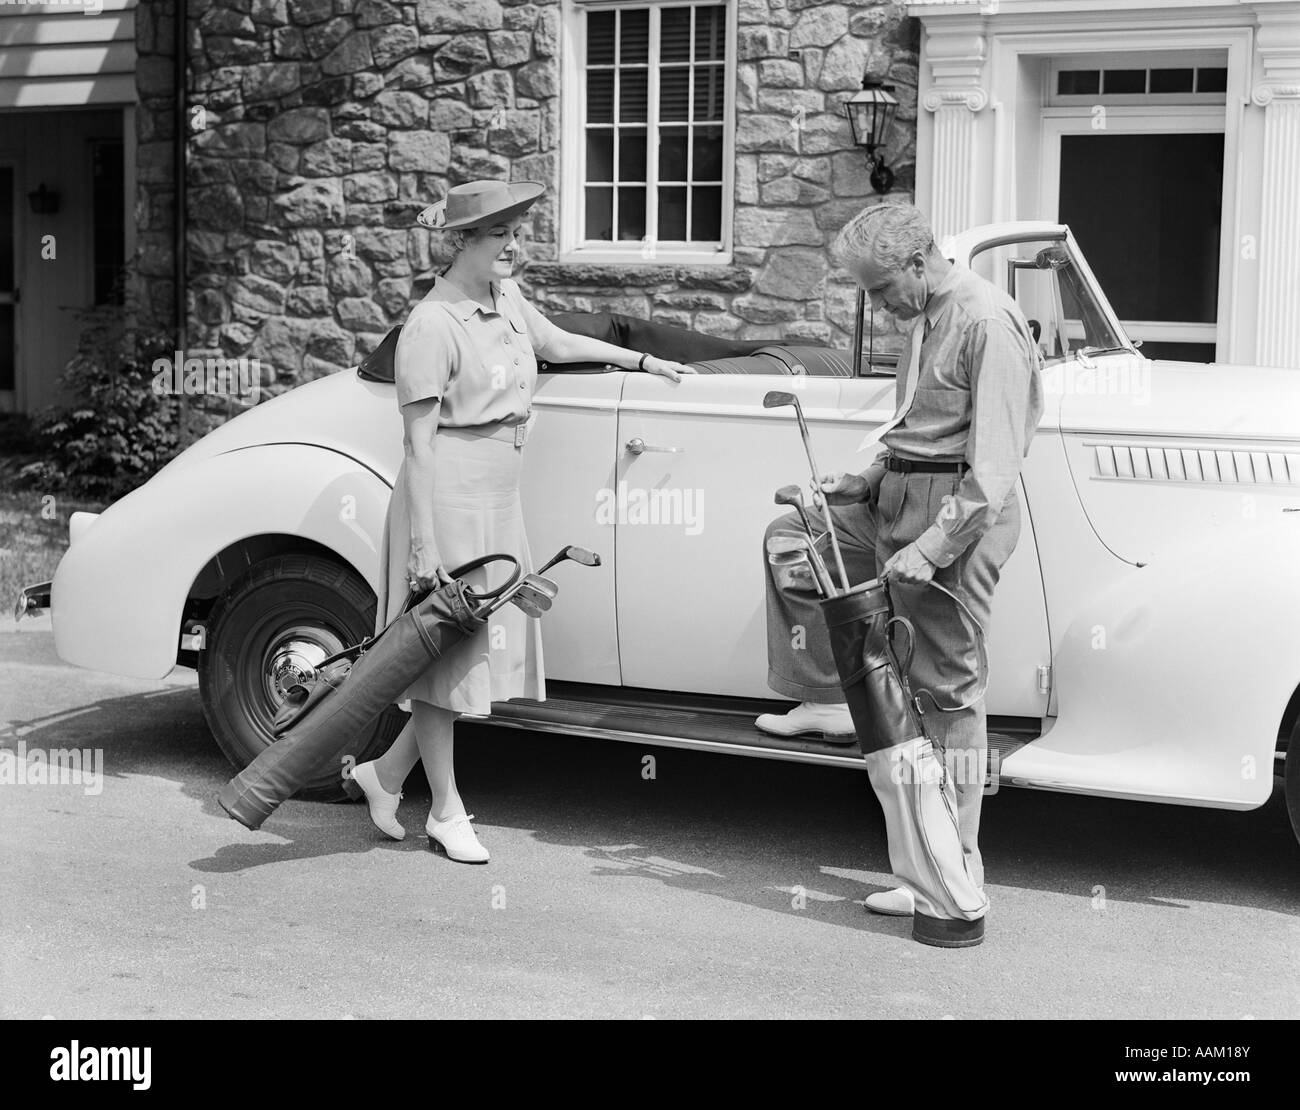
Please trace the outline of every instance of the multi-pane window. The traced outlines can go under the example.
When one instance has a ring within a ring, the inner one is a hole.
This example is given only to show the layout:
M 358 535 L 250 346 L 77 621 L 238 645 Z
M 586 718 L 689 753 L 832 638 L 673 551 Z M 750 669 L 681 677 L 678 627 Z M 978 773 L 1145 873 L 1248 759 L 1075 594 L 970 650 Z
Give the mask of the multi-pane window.
M 1221 104 L 1225 102 L 1228 76 L 1226 51 L 1120 54 L 1096 55 L 1091 58 L 1076 56 L 1053 60 L 1047 91 L 1047 105 L 1062 107 L 1099 102 L 1138 105 L 1175 104 Z
M 1057 96 L 1073 95 L 1222 94 L 1226 89 L 1227 69 L 1222 66 L 1198 67 L 1183 66 L 1177 67 L 1155 68 L 1061 69 L 1057 75 Z
M 726 5 L 700 3 L 590 10 L 585 12 L 584 107 L 583 237 L 588 241 L 634 244 L 651 243 L 717 248 L 723 237 L 726 82 Z

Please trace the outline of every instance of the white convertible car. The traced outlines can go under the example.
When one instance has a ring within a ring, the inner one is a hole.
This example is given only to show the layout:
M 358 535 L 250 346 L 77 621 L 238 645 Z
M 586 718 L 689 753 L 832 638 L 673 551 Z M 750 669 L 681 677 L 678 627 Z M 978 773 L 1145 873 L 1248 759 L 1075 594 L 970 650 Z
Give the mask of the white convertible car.
M 998 589 L 989 644 L 990 765 L 1004 785 L 1245 810 L 1262 805 L 1283 773 L 1293 825 L 1300 820 L 1300 370 L 1150 362 L 1126 335 L 1065 226 L 1021 223 L 977 228 L 944 244 L 949 256 L 1009 289 L 1031 320 L 1043 353 L 1047 405 L 1021 477 L 1027 524 Z M 556 571 L 562 594 L 543 621 L 550 700 L 497 704 L 492 722 L 518 728 L 862 768 L 857 749 L 755 732 L 753 715 L 774 708 L 766 683 L 762 537 L 777 486 L 808 481 L 802 447 L 788 410 L 761 407 L 770 388 L 797 389 L 825 469 L 864 469 L 863 437 L 893 413 L 894 380 L 878 373 L 854 378 L 848 357 L 825 348 L 777 346 L 748 357 L 698 363 L 699 374 L 677 385 L 640 373 L 543 373 L 535 401 L 539 417 L 525 457 L 527 525 L 535 557 L 574 543 L 600 553 L 602 567 Z M 309 383 L 246 412 L 193 445 L 147 483 L 99 515 L 78 514 L 54 582 L 26 590 L 19 607 L 51 606 L 57 654 L 81 667 L 154 679 L 181 665 L 197 667 L 205 712 L 218 743 L 238 768 L 270 741 L 269 726 L 286 685 L 332 651 L 372 631 L 381 532 L 402 445 L 392 383 L 350 371 Z M 358 754 L 385 746 L 403 720 L 395 709 L 356 745 Z M 307 793 L 326 798 L 338 784 L 331 772 Z

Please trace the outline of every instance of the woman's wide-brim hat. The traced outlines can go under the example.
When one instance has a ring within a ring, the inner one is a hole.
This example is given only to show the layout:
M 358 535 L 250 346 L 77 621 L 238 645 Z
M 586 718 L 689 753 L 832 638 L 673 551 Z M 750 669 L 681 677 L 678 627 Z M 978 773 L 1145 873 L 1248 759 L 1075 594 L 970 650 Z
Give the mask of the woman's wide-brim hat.
M 546 190 L 543 184 L 529 181 L 507 182 L 496 180 L 479 180 L 452 187 L 445 198 L 421 211 L 416 221 L 423 226 L 444 230 L 477 228 L 508 220 L 525 212 Z

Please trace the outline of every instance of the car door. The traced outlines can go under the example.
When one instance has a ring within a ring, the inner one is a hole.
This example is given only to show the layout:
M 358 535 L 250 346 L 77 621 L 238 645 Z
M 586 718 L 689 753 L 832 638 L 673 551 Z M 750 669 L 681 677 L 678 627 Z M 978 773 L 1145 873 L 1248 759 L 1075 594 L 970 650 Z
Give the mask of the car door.
M 616 541 L 619 652 L 626 686 L 768 699 L 762 538 L 768 521 L 785 510 L 773 504 L 773 492 L 791 482 L 808 488 L 810 474 L 792 409 L 762 409 L 762 398 L 769 389 L 791 390 L 801 398 L 820 470 L 863 470 L 878 448 L 858 451 L 865 435 L 893 415 L 893 378 L 790 377 L 783 375 L 699 375 L 675 385 L 648 375 L 628 374 L 618 415 L 618 456 L 610 509 L 618 514 Z M 1027 520 L 1018 549 L 1004 569 L 989 646 L 992 665 L 988 704 L 991 713 L 1042 717 L 1048 697 L 1040 687 L 1039 668 L 1050 664 L 1045 604 L 1032 527 Z
M 536 566 L 570 543 L 600 554 L 602 565 L 592 569 L 565 562 L 548 573 L 561 592 L 542 622 L 546 676 L 558 680 L 616 685 L 621 681 L 615 612 L 615 529 L 598 519 L 599 493 L 614 482 L 618 400 L 625 374 L 615 373 L 550 373 L 540 375 L 533 403 L 537 418 L 524 454 L 521 490 L 528 540 Z

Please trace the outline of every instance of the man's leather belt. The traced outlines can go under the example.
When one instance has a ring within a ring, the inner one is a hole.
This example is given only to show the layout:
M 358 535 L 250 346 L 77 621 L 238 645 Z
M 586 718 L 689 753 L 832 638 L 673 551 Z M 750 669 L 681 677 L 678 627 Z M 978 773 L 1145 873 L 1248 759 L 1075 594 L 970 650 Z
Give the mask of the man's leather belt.
M 887 470 L 898 473 L 936 473 L 959 474 L 964 473 L 968 468 L 968 464 L 963 461 L 946 462 L 910 460 L 887 454 L 883 461 Z

